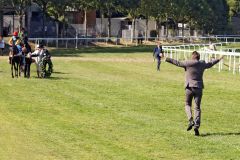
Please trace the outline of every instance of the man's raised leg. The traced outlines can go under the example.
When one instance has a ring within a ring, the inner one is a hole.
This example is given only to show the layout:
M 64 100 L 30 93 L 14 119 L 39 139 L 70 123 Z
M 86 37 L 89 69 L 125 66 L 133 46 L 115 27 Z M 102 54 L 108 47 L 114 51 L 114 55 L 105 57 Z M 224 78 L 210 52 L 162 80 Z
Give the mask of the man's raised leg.
M 185 104 L 186 102 L 185 106 L 185 110 L 187 117 L 189 121 L 189 125 L 188 126 L 187 131 L 191 130 L 194 125 L 192 113 L 192 104 L 193 94 L 192 89 L 187 87 L 185 90 L 186 94 L 185 97 L 186 95 Z

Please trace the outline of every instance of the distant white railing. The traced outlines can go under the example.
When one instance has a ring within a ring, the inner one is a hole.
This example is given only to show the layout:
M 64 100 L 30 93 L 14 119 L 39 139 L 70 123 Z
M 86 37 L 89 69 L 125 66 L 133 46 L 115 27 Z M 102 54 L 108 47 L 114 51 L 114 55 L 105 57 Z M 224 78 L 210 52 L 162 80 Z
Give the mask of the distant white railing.
M 70 48 L 78 48 L 82 46 L 87 46 L 91 43 L 100 42 L 107 43 L 111 42 L 111 44 L 115 45 L 119 45 L 120 43 L 126 46 L 127 46 L 131 43 L 128 43 L 132 40 L 131 38 L 127 38 L 111 37 L 110 38 L 106 37 L 90 38 L 78 37 L 73 38 L 29 38 L 29 40 L 35 42 L 33 43 L 38 44 L 42 41 L 44 41 L 44 42 L 47 46 L 51 44 L 53 46 L 57 48 L 59 47 Z M 240 37 L 231 36 L 223 37 L 216 36 L 204 37 L 195 37 L 191 36 L 193 37 L 168 37 L 169 42 L 170 41 L 178 41 L 183 44 L 188 44 L 193 42 L 191 41 L 196 41 L 200 40 L 205 42 L 206 43 L 212 42 L 231 43 L 235 43 L 240 42 Z M 132 39 L 136 40 L 133 42 L 137 45 L 136 46 L 140 43 L 137 42 L 145 42 L 145 37 L 137 37 Z M 154 42 L 155 40 L 156 42 L 159 40 L 163 40 L 167 37 L 148 37 L 147 39 Z M 199 47 L 194 44 L 193 47 Z M 203 44 L 198 44 L 201 45 Z
M 229 71 L 233 70 L 233 74 L 236 74 L 237 68 L 239 73 L 240 73 L 240 52 L 236 52 L 236 49 L 234 48 L 229 48 L 227 49 L 232 51 L 224 51 L 222 47 L 224 43 L 228 43 L 227 42 L 223 42 L 221 43 L 213 43 L 213 45 L 221 45 L 221 49 L 218 51 L 214 51 L 206 48 L 207 46 L 208 48 L 210 44 L 193 44 L 174 46 L 163 46 L 164 51 L 166 56 L 179 60 L 181 58 L 179 57 L 184 57 L 185 60 L 188 59 L 193 51 L 197 51 L 200 53 L 201 57 L 201 59 L 206 61 L 207 62 L 211 61 L 212 58 L 217 58 L 217 54 L 219 56 L 225 55 L 226 57 L 226 59 L 221 61 L 218 68 L 219 72 L 223 69 L 223 65 L 225 65 L 227 66 Z M 224 63 L 225 60 L 228 60 L 228 64 Z

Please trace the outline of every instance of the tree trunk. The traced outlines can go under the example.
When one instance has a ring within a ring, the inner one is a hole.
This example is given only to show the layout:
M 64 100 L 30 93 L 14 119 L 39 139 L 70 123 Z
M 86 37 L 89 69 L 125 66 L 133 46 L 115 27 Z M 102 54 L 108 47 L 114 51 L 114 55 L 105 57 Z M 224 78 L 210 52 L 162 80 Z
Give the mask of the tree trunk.
M 1 7 L 0 10 L 0 35 L 3 35 L 3 12 Z
M 161 21 L 160 23 L 160 18 L 157 18 L 156 23 L 157 28 L 156 31 L 157 32 L 158 40 L 160 40 L 160 35 L 161 37 L 160 33 L 160 29 L 161 25 L 160 26 Z
M 134 16 L 132 23 L 132 35 L 131 33 L 132 37 L 131 41 L 133 44 L 135 37 L 135 26 L 136 28 L 135 23 L 135 18 Z
M 179 31 L 178 22 L 177 25 L 175 29 L 174 28 L 175 32 L 175 36 L 179 36 Z
M 175 25 L 174 26 L 174 37 L 179 36 L 179 32 L 178 31 L 179 29 L 178 24 L 178 20 L 173 21 L 177 24 Z
M 23 27 L 23 15 L 24 14 L 20 13 L 19 18 L 19 30 L 20 32 Z
M 189 34 L 190 36 L 189 41 L 192 42 L 192 30 L 193 32 L 192 28 L 192 24 L 190 19 L 189 26 Z
M 108 38 L 112 37 L 111 36 L 111 12 L 109 7 L 108 9 Z
M 45 34 L 45 17 L 46 19 L 45 14 L 46 10 L 46 6 L 44 6 L 43 9 L 42 17 L 43 21 L 42 26 L 42 33 L 43 37 L 47 36 Z
M 100 37 L 102 37 L 103 33 L 103 21 L 104 15 L 102 10 L 100 11 L 101 13 L 101 20 L 100 24 L 101 22 L 100 27 Z
M 64 20 L 63 22 L 63 26 L 62 33 L 64 39 L 66 36 L 66 31 L 65 33 L 66 29 L 66 26 Z
M 146 20 L 146 24 L 144 25 L 146 25 L 145 30 L 145 41 L 148 41 L 148 28 L 149 30 L 148 26 L 149 18 L 147 16 Z
M 63 14 L 63 21 L 62 19 L 63 25 L 63 33 L 64 37 L 68 36 L 66 35 L 66 31 L 67 27 L 66 27 L 65 14 Z
M 182 21 L 182 38 L 184 38 L 184 23 Z
M 168 34 L 169 31 L 168 20 L 166 20 L 166 40 L 168 40 L 168 36 L 169 32 Z
M 32 11 L 31 10 L 27 12 L 27 16 L 28 20 L 27 19 L 28 24 L 27 22 L 27 29 L 28 35 L 30 38 L 31 32 L 31 23 L 32 15 Z
M 12 33 L 13 32 L 15 31 L 15 20 L 14 16 L 15 18 L 14 12 L 12 17 L 13 23 Z
M 88 34 L 87 27 L 87 9 L 84 9 L 84 21 L 85 35 L 86 39 Z
M 19 13 L 18 11 L 19 17 L 19 32 L 21 32 L 21 30 L 23 27 L 23 21 L 24 11 L 22 10 L 24 10 L 22 2 L 19 7 Z
M 55 22 L 56 28 L 56 38 L 59 38 L 59 25 L 57 21 Z
M 184 37 L 184 22 L 182 22 L 182 36 L 183 44 L 185 42 Z

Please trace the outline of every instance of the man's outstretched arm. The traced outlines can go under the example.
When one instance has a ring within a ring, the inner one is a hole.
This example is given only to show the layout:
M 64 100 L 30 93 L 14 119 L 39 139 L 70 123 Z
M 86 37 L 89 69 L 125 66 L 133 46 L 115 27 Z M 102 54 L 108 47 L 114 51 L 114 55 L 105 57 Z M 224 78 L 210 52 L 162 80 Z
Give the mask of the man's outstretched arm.
M 186 62 L 183 62 L 170 58 L 167 57 L 165 60 L 166 62 L 170 63 L 179 67 L 185 68 L 186 66 Z
M 224 58 L 224 56 L 222 56 L 218 59 L 216 59 L 210 62 L 206 63 L 205 69 L 206 68 L 207 69 L 212 67 Z

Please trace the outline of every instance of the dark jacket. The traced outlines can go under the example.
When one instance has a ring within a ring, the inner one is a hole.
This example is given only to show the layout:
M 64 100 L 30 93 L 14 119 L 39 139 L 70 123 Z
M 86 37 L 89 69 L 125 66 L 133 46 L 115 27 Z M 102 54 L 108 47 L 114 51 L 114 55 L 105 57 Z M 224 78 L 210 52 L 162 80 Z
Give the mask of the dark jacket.
M 163 50 L 161 45 L 158 49 L 158 47 L 155 47 L 153 53 L 153 57 L 158 58 L 160 58 L 161 60 L 160 53 L 164 54 L 163 53 Z
M 210 68 L 219 62 L 219 59 L 215 60 L 212 61 L 207 63 L 204 61 L 193 60 L 189 60 L 181 62 L 170 58 L 167 58 L 166 61 L 179 67 L 180 67 L 184 68 L 186 72 L 185 81 L 185 87 L 189 87 L 204 88 L 203 79 L 203 74 L 205 70 L 206 69 Z

